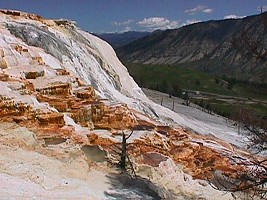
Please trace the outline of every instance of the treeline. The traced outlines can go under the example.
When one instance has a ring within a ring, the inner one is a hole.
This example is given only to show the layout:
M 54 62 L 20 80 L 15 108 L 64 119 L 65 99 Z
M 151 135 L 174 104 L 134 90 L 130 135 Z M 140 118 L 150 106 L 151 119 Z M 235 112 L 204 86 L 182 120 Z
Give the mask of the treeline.
M 141 88 L 142 87 L 158 91 L 172 95 L 177 97 L 181 97 L 183 92 L 182 88 L 180 88 L 179 84 L 174 82 L 174 83 L 167 82 L 165 79 L 161 80 L 160 80 L 157 82 L 147 82 L 143 80 L 145 79 L 140 78 L 136 78 L 135 80 L 138 84 Z
M 193 98 L 185 92 L 184 88 L 181 88 L 179 84 L 176 82 L 167 81 L 166 79 L 158 80 L 145 80 L 141 77 L 135 77 L 135 81 L 137 82 L 140 87 L 148 88 L 154 90 L 166 93 L 170 95 L 182 98 L 187 101 L 198 105 L 209 113 L 215 113 L 225 117 L 233 119 L 238 111 L 238 105 L 230 104 L 216 100 L 211 98 L 207 99 L 201 99 Z M 227 88 L 230 91 L 234 86 L 241 85 L 254 88 L 260 88 L 259 90 L 263 90 L 262 88 L 267 88 L 266 84 L 255 83 L 246 81 L 238 80 L 233 78 L 229 78 L 223 77 L 221 78 L 217 77 L 214 79 L 215 83 Z M 188 80 L 191 84 L 200 85 L 199 80 Z M 248 106 L 245 104 L 240 107 L 246 108 Z
M 263 88 L 267 89 L 267 83 L 263 81 L 261 82 L 256 82 L 245 80 L 235 79 L 237 78 L 223 76 L 221 79 L 227 81 L 228 83 L 229 84 L 233 86 L 236 85 L 244 86 L 248 86 L 252 88 L 265 89 Z M 220 78 L 218 77 L 216 77 L 215 80 L 215 82 Z
M 223 102 L 219 102 L 215 103 L 214 100 L 210 99 L 192 99 L 192 102 L 197 105 L 198 105 L 204 109 L 209 113 L 215 113 L 224 117 L 231 118 L 233 118 L 237 110 L 235 106 L 228 105 L 228 104 L 226 105 L 225 106 Z

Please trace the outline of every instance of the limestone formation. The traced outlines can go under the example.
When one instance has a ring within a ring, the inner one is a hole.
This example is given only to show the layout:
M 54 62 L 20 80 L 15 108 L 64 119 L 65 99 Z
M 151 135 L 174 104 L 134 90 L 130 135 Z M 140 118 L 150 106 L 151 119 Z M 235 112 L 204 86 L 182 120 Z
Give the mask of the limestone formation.
M 41 93 L 41 94 L 60 95 L 67 95 L 71 94 L 71 85 L 68 83 L 56 83 L 52 85 L 44 88 L 37 89 L 37 91 Z
M 142 167 L 149 169 L 151 173 L 143 173 L 157 185 L 156 181 L 160 179 L 159 185 L 169 191 L 173 188 L 177 194 L 185 192 L 187 199 L 194 198 L 187 193 L 189 187 L 179 190 L 175 181 L 169 185 L 164 182 L 162 174 L 174 176 L 165 180 L 176 181 L 178 176 L 181 185 L 188 181 L 184 179 L 182 170 L 176 170 L 178 165 L 182 165 L 184 171 L 191 175 L 190 183 L 199 189 L 198 194 L 208 191 L 204 196 L 208 198 L 211 190 L 219 198 L 222 193 L 216 192 L 208 187 L 200 186 L 191 177 L 203 179 L 213 176 L 215 170 L 221 171 L 232 176 L 238 170 L 243 170 L 240 166 L 231 163 L 229 159 L 236 155 L 228 146 L 214 140 L 212 145 L 206 137 L 192 133 L 189 129 L 182 128 L 175 124 L 169 125 L 165 119 L 171 117 L 172 112 L 155 105 L 146 98 L 141 90 L 129 76 L 127 71 L 118 60 L 114 51 L 104 42 L 76 28 L 74 24 L 64 20 L 56 21 L 44 19 L 40 16 L 16 11 L 1 10 L 0 15 L 1 20 L 0 36 L 0 153 L 4 155 L 0 160 L 0 181 L 11 180 L 18 184 L 18 188 L 31 184 L 41 189 L 36 194 L 45 194 L 46 199 L 55 199 L 59 197 L 77 199 L 86 197 L 88 189 L 95 192 L 92 188 L 99 190 L 98 186 L 94 186 L 95 176 L 107 179 L 103 174 L 110 175 L 113 168 L 108 165 L 106 161 L 115 157 L 114 148 L 121 143 L 122 132 L 126 134 L 133 131 L 131 137 L 127 140 L 128 144 L 127 153 L 137 167 L 141 176 Z M 84 149 L 95 149 L 89 147 L 96 147 L 101 155 L 101 164 L 89 157 Z M 73 196 L 63 195 L 68 190 L 74 191 Z M 29 198 L 35 198 L 34 191 L 32 195 L 24 194 Z M 0 191 L 8 191 L 12 184 Z M 164 118 L 157 114 L 159 108 Z M 101 200 L 106 197 L 102 191 Z M 38 40 L 30 35 L 38 35 Z M 109 192 L 110 183 L 105 189 Z M 13 190 L 18 193 L 23 190 Z M 9 192 L 6 199 L 11 197 Z M 6 122 L 11 125 L 7 127 Z
M 79 98 L 83 99 L 92 100 L 92 101 L 96 99 L 96 96 L 94 88 L 92 86 L 88 86 L 88 87 L 81 89 L 77 91 L 76 92 L 76 96 Z
M 40 77 L 44 76 L 44 71 L 31 71 L 29 72 L 24 72 L 26 80 L 27 79 L 37 79 L 35 78 Z
M 46 126 L 53 125 L 64 126 L 65 124 L 63 116 L 63 114 L 59 113 L 47 113 L 45 114 L 41 114 L 36 116 L 37 120 L 41 123 L 39 124 L 43 126 L 45 125 Z
M 0 73 L 0 81 L 7 81 L 9 77 L 9 75 L 8 74 Z

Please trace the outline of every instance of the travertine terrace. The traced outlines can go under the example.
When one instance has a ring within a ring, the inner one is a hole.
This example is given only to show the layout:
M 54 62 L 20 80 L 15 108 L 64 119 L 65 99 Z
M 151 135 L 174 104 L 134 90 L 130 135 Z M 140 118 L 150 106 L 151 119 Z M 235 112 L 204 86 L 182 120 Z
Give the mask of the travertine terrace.
M 178 198 L 231 199 L 232 196 L 215 190 L 204 181 L 208 178 L 212 179 L 214 171 L 220 171 L 234 176 L 236 171 L 243 170 L 241 166 L 232 164 L 231 159 L 239 156 L 230 144 L 211 135 L 203 136 L 178 123 L 181 117 L 169 110 L 161 107 L 148 100 L 141 90 L 129 75 L 125 67 L 119 62 L 114 51 L 108 44 L 94 36 L 77 28 L 74 22 L 66 20 L 48 20 L 36 15 L 15 11 L 1 10 L 0 15 L 0 126 L 0 151 L 2 155 L 0 161 L 0 180 L 7 186 L 0 189 L 5 198 L 11 197 L 25 199 L 37 197 L 39 199 L 60 198 L 108 199 L 105 193 L 110 194 L 109 187 L 105 175 L 117 171 L 106 162 L 114 156 L 112 149 L 113 145 L 121 141 L 120 135 L 123 130 L 126 134 L 134 130 L 133 136 L 129 139 L 129 155 L 133 162 L 138 175 L 148 179 L 160 188 L 165 188 L 169 193 L 160 194 L 162 198 Z M 82 148 L 98 146 L 106 156 L 106 160 L 98 162 L 86 156 Z M 207 129 L 203 128 L 200 132 L 202 133 Z

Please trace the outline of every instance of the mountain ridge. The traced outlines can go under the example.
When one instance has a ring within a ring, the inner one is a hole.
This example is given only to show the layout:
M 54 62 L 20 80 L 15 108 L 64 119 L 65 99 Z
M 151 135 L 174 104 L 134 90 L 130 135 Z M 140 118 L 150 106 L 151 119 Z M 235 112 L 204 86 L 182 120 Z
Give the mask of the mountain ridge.
M 118 33 L 94 33 L 94 35 L 95 35 L 102 39 L 106 41 L 110 44 L 115 48 L 117 48 L 121 46 L 123 46 L 129 43 L 152 33 L 148 32 L 142 31 L 126 31 L 128 32 Z
M 246 47 L 251 44 L 257 42 L 260 50 L 258 58 L 265 57 L 267 39 L 266 34 L 267 27 L 265 21 L 267 21 L 267 12 L 257 15 L 249 16 L 242 19 L 237 19 L 213 20 L 185 26 L 178 29 L 168 30 L 159 33 L 155 33 L 135 41 L 117 49 L 117 54 L 123 61 L 148 64 L 172 64 L 195 68 L 204 71 L 221 75 L 231 76 L 238 78 L 261 82 L 267 74 L 267 63 L 260 59 L 253 59 L 251 56 L 246 58 L 250 50 Z M 244 38 L 244 33 L 248 33 L 247 38 Z M 243 61 L 241 60 L 246 60 L 245 66 Z M 250 27 L 248 31 L 246 27 Z M 256 62 L 251 64 L 251 61 Z

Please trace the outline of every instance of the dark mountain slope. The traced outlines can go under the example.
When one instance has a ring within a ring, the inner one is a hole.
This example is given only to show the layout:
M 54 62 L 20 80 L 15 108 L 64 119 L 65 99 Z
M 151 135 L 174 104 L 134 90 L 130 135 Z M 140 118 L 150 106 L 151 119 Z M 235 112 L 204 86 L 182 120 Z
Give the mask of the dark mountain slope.
M 241 20 L 224 20 L 222 21 L 212 21 L 195 24 L 186 26 L 178 29 L 172 30 L 167 30 L 162 32 L 158 32 L 148 36 L 144 37 L 118 49 L 119 56 L 124 60 L 134 62 L 165 64 L 182 63 L 190 61 L 198 60 L 206 55 L 211 52 L 232 33 L 235 28 L 240 24 Z
M 177 29 L 164 31 L 152 34 L 117 49 L 117 53 L 122 60 L 129 62 L 152 64 L 178 64 L 183 66 L 192 67 L 208 72 L 224 75 L 231 76 L 242 79 L 258 81 L 263 81 L 264 77 L 267 77 L 266 57 L 267 39 L 266 29 L 267 29 L 267 12 L 257 15 L 235 20 L 233 19 L 229 20 L 211 21 L 190 25 Z
M 226 75 L 236 77 L 242 79 L 253 81 L 262 82 L 266 82 L 267 76 L 267 12 L 257 16 L 248 17 L 244 19 L 241 24 L 232 35 L 231 38 L 227 39 L 212 52 L 206 59 L 202 59 L 199 65 L 195 64 L 194 67 L 210 72 L 215 73 L 223 73 Z
M 149 32 L 145 32 L 131 31 L 127 31 L 129 32 L 119 33 L 108 33 L 94 34 L 96 35 L 102 39 L 106 41 L 112 45 L 114 47 L 119 47 L 127 44 L 142 37 L 146 36 L 151 33 Z

